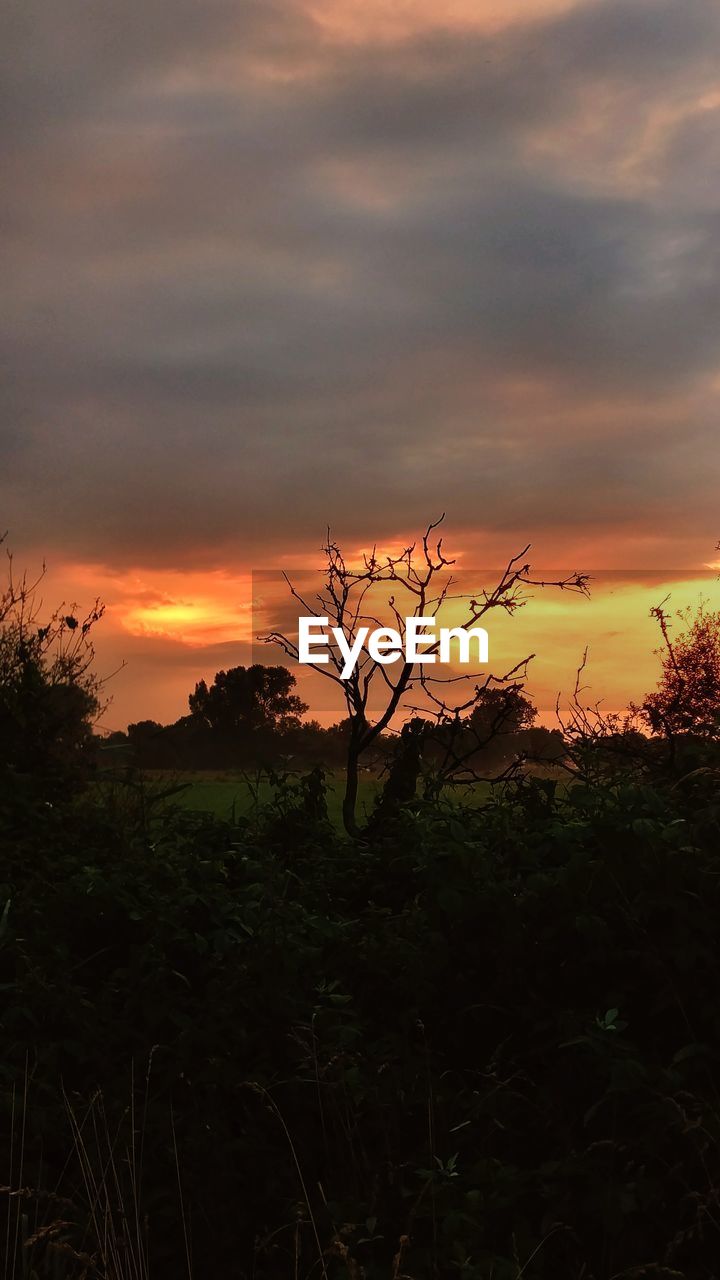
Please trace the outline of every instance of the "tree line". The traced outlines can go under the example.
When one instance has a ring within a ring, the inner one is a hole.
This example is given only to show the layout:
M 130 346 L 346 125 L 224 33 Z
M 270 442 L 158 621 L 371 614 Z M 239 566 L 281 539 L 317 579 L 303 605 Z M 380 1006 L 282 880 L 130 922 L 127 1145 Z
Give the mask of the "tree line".
M 210 684 L 200 679 L 188 696 L 188 713 L 168 726 L 149 719 L 130 724 L 125 732 L 99 733 L 96 725 L 104 707 L 105 688 L 94 669 L 93 631 L 104 611 L 98 600 L 86 615 L 63 603 L 49 616 L 42 616 L 37 580 L 15 576 L 10 556 L 7 584 L 0 595 L 0 765 L 8 777 L 62 788 L 108 763 L 143 769 L 237 769 L 271 767 L 342 769 L 346 780 L 343 814 L 347 833 L 356 834 L 357 781 L 361 769 L 385 776 L 387 794 L 404 803 L 420 786 L 428 797 L 449 786 L 501 779 L 539 764 L 577 772 L 577 744 L 602 739 L 603 747 L 639 757 L 662 748 L 670 760 L 686 755 L 693 740 L 716 741 L 720 735 L 720 613 L 703 604 L 673 619 L 661 604 L 653 610 L 660 631 L 658 686 L 623 715 L 605 716 L 597 706 L 583 706 L 580 679 L 570 700 L 570 715 L 553 730 L 537 724 L 537 712 L 526 689 L 528 658 L 503 674 L 428 677 L 424 667 L 401 661 L 393 674 L 364 652 L 349 680 L 340 679 L 341 654 L 320 670 L 336 683 L 346 714 L 328 728 L 306 715 L 310 708 L 297 693 L 295 677 L 286 666 L 255 664 L 218 671 Z M 330 616 L 353 637 L 363 619 L 362 602 L 369 588 L 385 589 L 391 610 L 401 619 L 399 592 L 407 592 L 420 615 L 436 613 L 449 597 L 453 581 L 440 540 L 431 548 L 432 524 L 421 538 L 419 565 L 414 545 L 382 560 L 372 551 L 360 569 L 349 568 L 336 544 L 327 539 L 325 583 L 314 602 L 301 600 L 305 610 Z M 466 601 L 470 624 L 497 608 L 511 614 L 526 602 L 529 587 L 587 592 L 587 578 L 579 573 L 550 584 L 536 580 L 523 554 L 511 560 L 494 587 Z M 293 640 L 273 632 L 265 638 L 293 656 Z M 371 712 L 370 694 L 374 681 L 380 692 Z

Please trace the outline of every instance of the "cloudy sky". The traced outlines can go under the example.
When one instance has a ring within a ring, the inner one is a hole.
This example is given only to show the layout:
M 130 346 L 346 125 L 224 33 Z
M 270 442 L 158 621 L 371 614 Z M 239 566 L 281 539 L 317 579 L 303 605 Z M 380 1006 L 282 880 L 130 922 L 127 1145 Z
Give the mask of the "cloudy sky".
M 375 541 L 390 547 L 446 509 L 449 541 L 464 566 L 496 564 L 530 540 L 540 565 L 660 570 L 668 582 L 706 573 L 718 536 L 720 349 L 720 8 L 711 0 L 223 0 L 6 0 L 2 19 L 3 275 L 0 519 L 19 558 L 49 561 L 48 590 L 84 600 L 100 592 L 108 603 L 103 657 L 129 663 L 117 682 L 114 718 L 179 715 L 194 679 L 247 654 L 250 569 L 313 563 L 328 522 L 350 551 Z

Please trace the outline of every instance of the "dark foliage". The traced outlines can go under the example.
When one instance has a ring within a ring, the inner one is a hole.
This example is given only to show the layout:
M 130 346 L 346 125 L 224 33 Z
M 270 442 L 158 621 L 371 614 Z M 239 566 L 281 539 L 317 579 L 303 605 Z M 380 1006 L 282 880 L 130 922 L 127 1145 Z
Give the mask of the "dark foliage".
M 684 626 L 680 634 L 673 638 L 670 620 L 661 605 L 652 611 L 660 624 L 664 647 L 659 651 L 663 671 L 656 691 L 648 694 L 638 712 L 652 732 L 670 738 L 684 734 L 720 739 L 720 614 L 701 605 L 697 610 L 680 612 L 677 616 Z
M 98 600 L 86 616 L 78 617 L 76 607 L 62 604 L 51 613 L 45 613 L 37 593 L 45 570 L 34 580 L 14 576 L 12 556 L 7 554 L 6 584 L 0 589 L 0 786 L 19 788 L 38 799 L 64 795 L 86 776 L 92 761 L 92 725 L 101 708 L 102 683 L 92 670 L 94 655 L 91 632 L 104 611 Z
M 157 1276 L 187 1275 L 177 1166 L 194 1277 L 451 1277 L 490 1280 L 671 1276 L 710 1280 L 720 1258 L 718 1060 L 720 1045 L 720 890 L 718 778 L 712 762 L 682 778 L 624 767 L 569 787 L 525 776 L 476 808 L 410 801 L 360 843 L 339 837 L 325 817 L 322 773 L 278 786 L 276 800 L 258 820 L 235 827 L 158 804 L 143 783 L 99 786 L 63 804 L 32 806 L 11 787 L 0 801 L 0 901 L 6 904 L 0 941 L 3 1131 L 15 1130 L 16 1153 L 3 1152 L 9 1186 L 26 1187 L 20 1240 L 38 1224 L 67 1223 L 25 1249 L 38 1275 L 131 1276 L 102 1266 L 67 1107 L 81 1124 L 94 1093 L 101 1089 L 83 1129 L 87 1151 L 102 1145 L 97 1111 L 117 1145 L 118 1203 L 127 1171 L 141 1162 L 139 1227 L 121 1234 L 120 1254 L 139 1234 Z M 22 1175 L 17 1168 L 21 1110 L 25 1132 Z M 13 1244 L 18 1201 L 8 1199 Z
M 474 805 L 448 801 L 433 783 L 428 722 L 412 720 L 395 741 L 384 795 L 359 839 L 341 837 L 328 820 L 322 763 L 298 779 L 276 769 L 272 803 L 235 825 L 172 806 L 173 787 L 125 767 L 86 782 L 84 744 L 96 698 L 84 628 L 71 612 L 38 629 L 21 593 L 1 615 L 0 714 L 5 717 L 0 776 L 0 1088 L 4 1272 L 32 1280 L 148 1280 L 152 1277 L 324 1280 L 636 1280 L 716 1280 L 720 1253 L 720 756 L 712 716 L 648 740 L 630 722 L 604 721 L 575 700 L 563 742 L 549 741 L 559 766 L 550 777 L 517 770 Z M 291 675 L 250 696 L 251 716 L 223 720 L 236 694 L 199 688 L 193 713 L 174 727 L 184 745 L 249 736 L 257 746 L 303 734 L 347 747 L 347 727 L 300 726 Z M 488 702 L 489 726 L 439 723 L 460 760 L 506 739 L 503 752 L 531 754 L 532 707 L 505 694 Z M 109 748 L 148 755 L 168 743 L 164 727 L 145 720 Z
M 255 664 L 247 668 L 241 666 L 218 672 L 210 686 L 202 679 L 188 699 L 191 714 L 219 734 L 227 735 L 251 733 L 257 730 L 280 730 L 297 727 L 301 715 L 308 710 L 308 706 L 292 691 L 296 683 L 295 678 L 285 667 Z

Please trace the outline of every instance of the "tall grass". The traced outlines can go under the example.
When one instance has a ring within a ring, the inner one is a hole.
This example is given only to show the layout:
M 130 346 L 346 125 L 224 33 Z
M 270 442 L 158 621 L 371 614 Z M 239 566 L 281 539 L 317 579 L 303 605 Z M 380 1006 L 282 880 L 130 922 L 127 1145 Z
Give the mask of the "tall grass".
M 151 1280 L 148 1215 L 143 1207 L 143 1158 L 150 1063 L 146 1077 L 146 1091 L 139 1115 L 133 1074 L 130 1103 L 116 1122 L 110 1120 L 102 1091 L 98 1089 L 84 1106 L 71 1100 L 61 1086 L 69 1130 L 69 1151 L 57 1185 L 51 1192 L 43 1188 L 41 1162 L 36 1186 L 26 1185 L 26 1128 L 30 1083 L 27 1061 L 22 1089 L 12 1088 L 9 1141 L 9 1177 L 0 1192 L 6 1199 L 6 1220 L 2 1248 L 2 1280 Z M 193 1274 L 174 1118 L 171 1111 L 170 1126 L 180 1198 L 179 1224 L 184 1244 L 188 1280 Z M 61 1195 L 59 1187 L 67 1182 L 69 1195 Z

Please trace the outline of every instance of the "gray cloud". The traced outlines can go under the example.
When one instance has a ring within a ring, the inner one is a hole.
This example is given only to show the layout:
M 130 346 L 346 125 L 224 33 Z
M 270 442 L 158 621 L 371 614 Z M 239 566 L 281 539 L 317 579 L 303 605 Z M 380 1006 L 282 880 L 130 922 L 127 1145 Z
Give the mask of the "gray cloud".
M 10 174 L 0 206 L 6 245 L 0 524 L 39 546 L 88 559 L 166 564 L 264 558 L 297 541 L 314 545 L 327 520 L 357 537 L 382 537 L 447 507 L 461 527 L 516 531 L 626 529 L 688 536 L 700 556 L 713 536 L 718 474 L 712 380 L 720 332 L 719 209 L 707 168 L 717 156 L 715 92 L 720 14 L 703 0 L 607 0 L 490 35 L 446 30 L 392 44 L 345 45 L 322 38 L 299 4 L 174 1 L 88 6 L 10 5 L 3 110 Z

